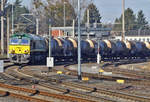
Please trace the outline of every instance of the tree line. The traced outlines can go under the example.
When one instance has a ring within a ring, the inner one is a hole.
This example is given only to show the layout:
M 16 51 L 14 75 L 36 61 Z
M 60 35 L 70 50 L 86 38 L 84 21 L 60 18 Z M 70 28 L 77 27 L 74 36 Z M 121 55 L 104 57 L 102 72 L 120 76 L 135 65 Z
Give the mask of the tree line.
M 127 8 L 125 11 L 125 30 L 128 31 L 132 30 L 145 29 L 149 29 L 148 21 L 147 21 L 145 16 L 142 10 L 139 11 L 136 17 L 136 13 L 135 15 L 133 11 L 131 8 Z M 122 29 L 122 14 L 120 17 L 115 19 L 115 24 L 113 28 L 113 30 L 117 31 L 121 31 Z
M 14 18 L 14 24 L 15 32 L 21 32 L 34 33 L 36 32 L 35 27 L 36 29 L 36 18 L 40 19 L 39 20 L 39 28 L 40 34 L 44 34 L 48 33 L 48 25 L 51 24 L 51 26 L 57 27 L 64 26 L 64 9 L 65 11 L 66 26 L 72 26 L 73 20 L 77 21 L 77 0 L 45 0 L 43 3 L 43 0 L 34 0 L 32 1 L 32 5 L 30 8 L 30 9 L 22 5 L 21 6 L 22 0 L 15 0 L 15 2 L 13 4 L 13 8 L 14 14 L 13 12 Z M 82 24 L 86 22 L 86 16 L 87 9 L 90 9 L 90 23 L 96 22 L 96 21 L 100 23 L 101 17 L 99 12 L 97 8 L 91 1 L 92 0 L 81 0 L 81 12 Z M 7 16 L 10 17 L 10 26 L 12 23 L 12 18 L 11 20 L 12 14 L 12 4 L 9 3 L 8 0 L 3 0 L 5 1 L 4 6 L 4 17 L 6 18 Z M 6 21 L 5 19 L 5 24 L 4 31 L 6 31 Z M 33 14 L 31 15 L 24 15 L 24 17 L 23 18 L 22 14 Z M 12 29 L 11 25 L 10 28 L 11 29 Z M 93 11 L 94 9 L 94 13 Z
M 22 32 L 31 33 L 35 33 L 36 23 L 36 18 L 40 19 L 39 20 L 39 34 L 47 34 L 48 32 L 48 25 L 51 24 L 51 26 L 57 27 L 64 26 L 64 9 L 65 11 L 66 26 L 72 26 L 73 19 L 77 22 L 78 17 L 77 16 L 77 0 L 44 0 L 44 3 L 43 0 L 33 0 L 30 9 L 22 5 L 21 6 L 22 0 L 15 0 L 14 5 L 13 3 L 14 16 L 14 20 L 15 32 Z M 149 28 L 148 23 L 144 14 L 142 10 L 140 10 L 136 16 L 131 8 L 127 8 L 125 11 L 125 19 L 126 31 L 130 30 L 137 29 Z M 99 10 L 97 8 L 95 4 L 90 0 L 81 0 L 81 24 L 84 25 L 87 21 L 87 10 L 89 10 L 89 23 L 91 24 L 96 23 L 103 24 L 103 22 L 101 22 L 102 18 L 102 17 Z M 4 6 L 4 13 L 0 13 L 1 14 L 3 14 L 5 18 L 8 16 L 10 17 L 10 26 L 12 22 L 11 15 L 12 17 L 12 4 L 9 3 L 8 0 L 3 0 L 5 1 Z M 111 26 L 113 30 L 117 31 L 121 31 L 122 27 L 122 15 L 118 18 L 116 18 L 115 23 L 113 26 Z M 22 14 L 33 14 L 31 15 L 25 15 L 23 18 Z M 5 22 L 5 26 L 4 31 L 6 31 L 6 19 Z M 12 29 L 11 26 L 10 29 Z

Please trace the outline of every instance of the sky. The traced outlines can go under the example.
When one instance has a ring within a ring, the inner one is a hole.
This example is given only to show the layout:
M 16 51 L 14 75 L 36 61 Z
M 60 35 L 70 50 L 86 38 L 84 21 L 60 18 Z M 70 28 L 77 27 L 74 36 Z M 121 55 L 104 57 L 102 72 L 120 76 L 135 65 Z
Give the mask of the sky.
M 114 23 L 115 18 L 117 17 L 119 18 L 122 12 L 122 0 L 93 0 L 95 5 L 97 6 L 98 10 L 99 10 L 102 17 L 102 22 L 105 23 Z M 133 10 L 135 14 L 137 14 L 139 10 L 143 10 L 144 13 L 146 18 L 149 22 L 150 24 L 150 0 L 125 0 L 125 8 L 132 8 L 132 10 Z M 30 3 L 31 0 L 23 0 L 23 3 L 22 4 L 26 6 L 32 5 Z M 16 1 L 14 0 L 9 0 L 12 1 Z

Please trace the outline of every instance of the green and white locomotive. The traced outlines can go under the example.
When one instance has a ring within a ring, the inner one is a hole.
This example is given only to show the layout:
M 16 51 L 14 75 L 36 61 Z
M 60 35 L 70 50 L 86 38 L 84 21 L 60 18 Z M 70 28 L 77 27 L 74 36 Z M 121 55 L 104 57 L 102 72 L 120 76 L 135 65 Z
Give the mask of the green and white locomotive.
M 10 37 L 9 47 L 9 51 L 10 61 L 17 64 L 30 63 L 35 64 L 33 63 L 38 63 L 45 62 L 47 54 L 47 48 L 45 39 L 43 37 L 31 34 L 21 33 L 17 33 L 19 34 L 15 34 Z

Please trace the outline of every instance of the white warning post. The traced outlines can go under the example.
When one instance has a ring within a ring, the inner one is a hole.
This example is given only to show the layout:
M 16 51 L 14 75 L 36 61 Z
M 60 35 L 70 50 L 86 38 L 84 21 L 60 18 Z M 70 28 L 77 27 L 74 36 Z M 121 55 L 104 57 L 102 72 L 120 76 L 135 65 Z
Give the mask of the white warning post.
M 100 54 L 97 54 L 97 64 L 100 64 L 101 58 Z
M 47 57 L 47 67 L 54 67 L 54 58 L 52 57 Z
M 0 60 L 0 73 L 3 73 L 4 71 L 4 61 L 2 60 Z

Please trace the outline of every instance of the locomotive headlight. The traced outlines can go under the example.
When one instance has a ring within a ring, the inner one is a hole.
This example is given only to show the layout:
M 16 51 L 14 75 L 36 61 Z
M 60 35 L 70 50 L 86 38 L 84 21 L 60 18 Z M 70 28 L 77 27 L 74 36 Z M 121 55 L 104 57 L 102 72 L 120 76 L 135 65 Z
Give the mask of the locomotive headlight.
M 15 50 L 11 50 L 11 53 L 14 54 L 15 52 Z
M 25 50 L 24 53 L 27 54 L 29 53 L 29 50 Z

